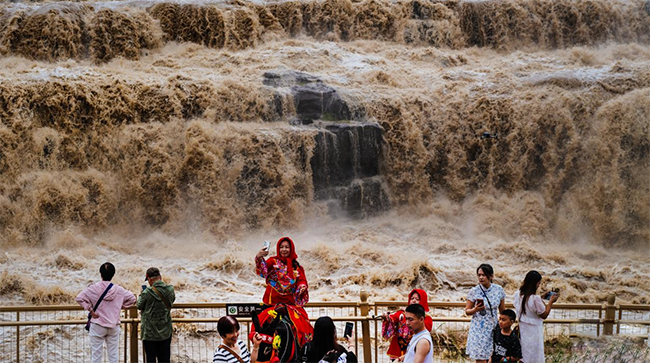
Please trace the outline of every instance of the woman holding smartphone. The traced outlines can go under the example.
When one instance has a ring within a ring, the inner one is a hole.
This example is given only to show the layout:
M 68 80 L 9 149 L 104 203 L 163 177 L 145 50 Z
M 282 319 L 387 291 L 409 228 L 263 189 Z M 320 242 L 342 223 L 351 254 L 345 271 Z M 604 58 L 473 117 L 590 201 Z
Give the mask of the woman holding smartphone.
M 351 333 L 350 336 L 344 335 L 346 341 L 347 349 L 338 343 L 336 328 L 332 318 L 325 316 L 317 319 L 314 325 L 314 331 L 313 340 L 305 346 L 302 362 L 319 362 L 354 363 L 358 362 L 356 355 L 351 350 L 352 342 Z
M 551 292 L 544 294 L 544 298 L 549 300 L 548 304 L 544 304 L 541 297 L 537 295 L 537 291 L 541 283 L 542 277 L 539 272 L 532 270 L 527 273 L 523 283 L 519 290 L 514 294 L 514 302 L 515 310 L 520 322 L 519 324 L 522 353 L 522 360 L 527 363 L 545 363 L 544 348 L 544 339 L 543 322 L 549 315 L 553 305 L 559 296 L 557 292 Z
M 263 303 L 267 305 L 274 305 L 280 303 L 290 305 L 303 306 L 309 301 L 308 284 L 303 267 L 298 263 L 294 243 L 289 237 L 282 237 L 278 242 L 276 248 L 276 255 L 267 259 L 263 258 L 269 254 L 269 249 L 264 248 L 258 252 L 255 259 L 256 269 L 256 273 L 261 277 L 266 279 L 267 286 L 263 298 Z
M 499 314 L 505 309 L 505 292 L 503 288 L 493 282 L 494 271 L 491 265 L 487 264 L 481 264 L 476 271 L 478 279 L 478 285 L 472 288 L 468 294 L 465 312 L 467 315 L 472 316 L 467 343 L 466 354 L 478 363 L 483 363 L 488 361 L 492 354 L 493 346 L 493 340 L 492 331 L 498 323 Z
M 296 329 L 298 345 L 302 346 L 312 338 L 313 330 L 307 313 L 303 306 L 309 301 L 308 284 L 303 267 L 298 263 L 294 243 L 289 237 L 281 237 L 278 242 L 276 248 L 276 255 L 265 259 L 270 252 L 267 244 L 256 254 L 255 261 L 257 274 L 266 280 L 266 288 L 262 300 L 263 304 L 268 306 L 265 310 L 258 314 L 258 318 L 261 323 L 273 320 L 278 313 L 287 315 Z M 251 337 L 254 333 L 255 329 L 252 329 Z

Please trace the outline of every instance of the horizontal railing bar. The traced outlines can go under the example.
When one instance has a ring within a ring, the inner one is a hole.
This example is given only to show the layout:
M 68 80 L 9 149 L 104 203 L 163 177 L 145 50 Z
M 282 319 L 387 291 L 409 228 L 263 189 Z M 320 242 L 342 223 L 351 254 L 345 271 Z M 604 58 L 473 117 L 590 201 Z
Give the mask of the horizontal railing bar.
M 53 320 L 51 321 L 22 321 L 4 322 L 0 322 L 0 327 L 13 326 L 13 327 L 18 326 L 32 326 L 55 325 L 75 325 L 86 324 L 86 320 Z
M 444 302 L 434 301 L 429 303 L 429 308 L 436 307 L 464 307 L 466 303 L 464 302 Z M 404 302 L 390 301 L 378 301 L 369 304 L 371 305 L 369 306 L 386 307 L 404 306 L 408 305 Z
M 84 310 L 81 306 L 77 305 L 44 305 L 42 306 L 0 306 L 0 312 L 26 312 L 49 311 L 80 311 Z
M 85 324 L 87 320 L 52 320 L 50 321 L 20 321 L 0 322 L 0 326 L 31 326 L 54 325 L 76 325 Z M 543 323 L 552 324 L 602 324 L 606 319 L 547 319 Z M 214 323 L 218 322 L 219 318 L 172 318 L 173 323 Z M 366 317 L 358 316 L 350 316 L 346 317 L 331 317 L 333 321 L 347 321 L 356 322 L 380 320 L 381 316 L 370 316 Z M 471 322 L 471 318 L 467 317 L 432 317 L 434 322 L 457 322 L 466 323 Z M 617 320 L 616 323 L 627 324 L 650 325 L 650 321 Z M 132 323 L 140 323 L 140 318 L 128 318 L 126 319 L 121 319 L 121 323 L 125 324 Z M 239 322 L 243 323 L 247 323 L 251 322 L 251 318 L 238 318 Z M 309 321 L 316 321 L 318 317 L 311 317 Z
M 543 321 L 546 324 L 601 324 L 605 322 L 605 319 L 547 319 Z
M 0 306 L 0 312 L 26 312 L 49 311 L 81 311 L 84 309 L 77 305 L 45 305 L 41 306 Z M 554 304 L 554 309 L 559 310 L 602 310 L 605 306 L 597 304 L 559 304 Z M 173 305 L 175 309 L 208 308 L 225 308 L 227 303 L 177 303 Z M 352 302 L 316 302 L 305 305 L 309 308 L 330 307 L 356 308 L 360 304 Z M 465 306 L 465 303 L 459 302 L 433 302 L 428 304 L 430 308 L 460 308 Z M 620 304 L 619 308 L 623 310 L 637 310 L 650 311 L 650 305 Z M 391 302 L 379 301 L 381 302 L 370 303 L 369 306 L 384 307 L 399 307 L 406 305 L 399 302 Z M 507 303 L 506 307 L 511 308 L 513 304 Z M 234 304 L 252 304 L 250 303 L 231 303 Z
M 644 320 L 646 321 L 638 320 L 640 321 L 634 320 L 617 320 L 613 321 L 617 324 L 638 325 L 650 325 L 650 321 Z
M 176 323 L 214 323 L 218 322 L 220 318 L 173 318 L 172 321 Z M 353 322 L 370 321 L 375 320 L 370 317 L 350 316 L 352 317 L 330 317 L 334 321 L 349 321 Z M 247 323 L 252 322 L 252 318 L 237 318 L 238 322 L 243 323 Z M 310 317 L 309 321 L 316 321 L 319 317 Z
M 41 320 L 37 321 L 18 321 L 0 322 L 0 327 L 9 326 L 33 326 L 56 325 L 77 325 L 86 324 L 88 320 Z M 132 319 L 128 318 L 126 319 L 122 319 L 119 321 L 123 324 L 132 323 L 136 322 L 139 323 L 141 319 Z
M 588 310 L 600 310 L 604 308 L 602 304 L 583 304 L 561 303 L 557 303 L 553 305 L 554 309 L 573 310 L 573 309 Z M 466 306 L 466 302 L 437 302 L 435 301 L 428 304 L 430 308 L 460 308 Z M 379 301 L 369 304 L 379 307 L 396 307 L 406 306 L 406 303 L 400 302 L 395 302 Z M 506 308 L 512 308 L 515 306 L 511 303 L 506 303 Z M 649 310 L 650 310 L 650 305 L 643 305 Z
M 630 304 L 619 304 L 618 307 L 619 309 L 624 310 L 650 310 L 650 305 Z
M 42 311 L 78 311 L 84 309 L 78 305 L 43 305 L 41 306 L 0 306 L 0 312 L 19 312 Z M 255 302 L 235 302 L 229 303 L 215 302 L 207 302 L 203 303 L 176 303 L 172 306 L 177 309 L 200 308 L 226 308 L 226 304 L 255 304 Z M 317 302 L 309 303 L 304 306 L 310 308 L 327 307 L 345 307 L 352 308 L 360 306 L 357 302 L 351 302 L 333 301 L 331 302 Z

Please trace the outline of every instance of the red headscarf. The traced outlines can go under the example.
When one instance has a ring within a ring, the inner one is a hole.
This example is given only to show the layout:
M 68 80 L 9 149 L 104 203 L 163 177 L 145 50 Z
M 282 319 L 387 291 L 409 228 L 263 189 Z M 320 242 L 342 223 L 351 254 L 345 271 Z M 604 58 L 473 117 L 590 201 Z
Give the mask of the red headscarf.
M 427 293 L 424 290 L 420 289 L 413 289 L 409 294 L 407 304 L 409 303 L 413 294 L 416 293 L 419 295 L 420 299 L 420 305 L 424 308 L 425 312 L 429 312 L 428 299 Z
M 283 237 L 278 240 L 276 247 L 276 256 L 272 257 L 276 260 L 279 260 L 286 264 L 288 268 L 288 275 L 292 279 L 294 275 L 293 266 L 293 261 L 297 259 L 297 255 L 295 251 L 295 246 L 293 241 L 288 237 Z M 289 242 L 290 248 L 290 252 L 289 257 L 281 257 L 280 250 L 280 245 L 285 241 Z

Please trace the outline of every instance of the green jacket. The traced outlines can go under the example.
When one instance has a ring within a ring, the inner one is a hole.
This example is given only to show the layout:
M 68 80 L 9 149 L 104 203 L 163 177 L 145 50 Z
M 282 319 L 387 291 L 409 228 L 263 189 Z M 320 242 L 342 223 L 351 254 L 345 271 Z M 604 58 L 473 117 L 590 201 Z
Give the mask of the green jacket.
M 170 312 L 156 292 L 150 286 L 141 293 L 138 298 L 137 307 L 141 311 L 141 339 L 144 341 L 160 341 L 168 339 L 172 336 L 172 322 Z M 175 298 L 174 287 L 161 281 L 157 281 L 152 285 L 164 296 L 169 300 L 170 304 L 174 304 Z

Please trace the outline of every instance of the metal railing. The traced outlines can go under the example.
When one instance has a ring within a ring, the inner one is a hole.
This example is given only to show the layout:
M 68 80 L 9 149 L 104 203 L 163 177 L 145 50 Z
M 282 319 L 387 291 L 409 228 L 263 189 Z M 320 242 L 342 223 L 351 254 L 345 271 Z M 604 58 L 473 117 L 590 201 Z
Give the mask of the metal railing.
M 90 347 L 87 334 L 83 328 L 86 314 L 79 306 L 74 305 L 54 306 L 0 306 L 0 354 L 3 362 L 61 362 L 88 361 Z M 605 304 L 555 304 L 551 314 L 545 322 L 546 339 L 561 335 L 572 336 L 580 335 L 593 336 L 616 334 L 639 337 L 647 337 L 650 331 L 650 305 L 616 304 L 615 296 L 611 295 Z M 345 322 L 349 321 L 354 323 L 355 344 L 353 349 L 359 357 L 359 361 L 379 363 L 389 361 L 385 353 L 389 343 L 381 338 L 381 314 L 403 307 L 403 303 L 382 301 L 368 302 L 368 295 L 362 291 L 358 302 L 311 302 L 305 307 L 312 321 L 321 316 L 331 316 L 341 337 Z M 217 320 L 226 314 L 226 303 L 176 303 L 172 312 L 174 331 L 172 342 L 172 354 L 174 361 L 191 362 L 209 362 L 220 339 L 216 329 Z M 463 345 L 471 319 L 464 315 L 465 302 L 430 302 L 430 313 L 434 322 L 433 333 L 450 339 Z M 140 321 L 137 309 L 131 308 L 123 311 L 121 323 L 123 338 L 120 343 L 120 355 L 125 362 L 143 362 L 143 351 L 138 332 Z M 241 317 L 242 338 L 246 339 L 250 330 L 251 319 Z

